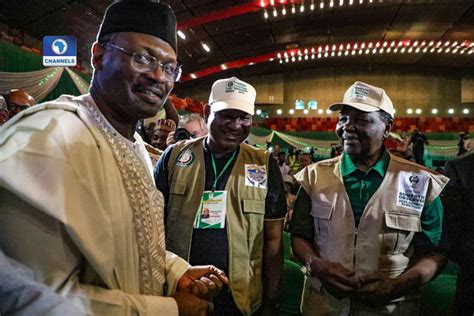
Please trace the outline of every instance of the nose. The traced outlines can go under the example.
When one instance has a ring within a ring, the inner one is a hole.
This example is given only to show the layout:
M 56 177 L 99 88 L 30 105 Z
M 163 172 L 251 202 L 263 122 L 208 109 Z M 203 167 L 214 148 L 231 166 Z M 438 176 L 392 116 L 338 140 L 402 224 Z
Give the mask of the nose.
M 346 121 L 341 124 L 343 125 L 342 127 L 344 131 L 351 131 L 355 130 L 354 122 L 353 119 L 349 118 L 348 117 Z
M 240 118 L 239 116 L 231 121 L 229 125 L 232 129 L 237 130 L 241 128 L 245 121 L 245 120 Z
M 162 65 L 158 63 L 156 67 L 153 71 L 150 71 L 145 73 L 147 77 L 148 78 L 152 80 L 160 83 L 164 83 L 167 81 L 165 77 Z

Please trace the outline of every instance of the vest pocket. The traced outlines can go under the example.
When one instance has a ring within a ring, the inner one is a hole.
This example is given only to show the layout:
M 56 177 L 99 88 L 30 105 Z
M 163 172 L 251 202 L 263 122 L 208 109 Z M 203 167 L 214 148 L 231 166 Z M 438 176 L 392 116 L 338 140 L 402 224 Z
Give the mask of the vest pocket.
M 419 215 L 395 212 L 385 211 L 385 225 L 383 235 L 382 247 L 381 252 L 385 254 L 403 254 L 408 248 L 415 232 L 421 232 L 421 221 Z
M 248 243 L 248 247 L 251 260 L 263 257 L 262 256 L 263 240 L 264 216 L 265 212 L 265 202 L 261 200 L 243 199 L 243 211 L 246 224 L 245 226 L 248 227 L 247 237 Z
M 318 244 L 321 243 L 326 243 L 328 239 L 328 233 L 330 220 L 332 216 L 333 208 L 331 204 L 318 201 L 316 202 L 313 201 L 312 204 L 311 215 L 313 216 L 315 237 Z
M 171 183 L 170 190 L 170 194 L 169 201 L 171 202 L 168 206 L 168 216 L 169 220 L 174 221 L 178 220 L 179 212 L 180 211 L 184 198 L 184 197 L 186 190 L 186 182 L 182 181 L 175 181 Z

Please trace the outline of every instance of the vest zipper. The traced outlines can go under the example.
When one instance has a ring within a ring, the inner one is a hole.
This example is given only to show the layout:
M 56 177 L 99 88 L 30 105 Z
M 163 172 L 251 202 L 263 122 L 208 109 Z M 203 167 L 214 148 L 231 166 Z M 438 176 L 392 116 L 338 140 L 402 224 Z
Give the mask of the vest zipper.
M 356 261 L 357 251 L 357 242 L 358 228 L 356 225 L 355 229 L 354 234 L 353 261 L 353 269 L 355 272 L 355 273 L 354 277 L 357 278 L 358 277 L 357 274 L 356 264 L 357 260 Z M 350 301 L 349 306 L 350 304 L 350 311 L 352 311 L 356 310 L 355 304 L 356 306 L 356 300 L 353 298 L 351 298 Z
M 354 234 L 354 247 L 353 264 L 353 269 L 356 270 L 356 263 L 357 259 L 356 261 L 357 251 L 357 240 L 358 230 L 356 227 Z

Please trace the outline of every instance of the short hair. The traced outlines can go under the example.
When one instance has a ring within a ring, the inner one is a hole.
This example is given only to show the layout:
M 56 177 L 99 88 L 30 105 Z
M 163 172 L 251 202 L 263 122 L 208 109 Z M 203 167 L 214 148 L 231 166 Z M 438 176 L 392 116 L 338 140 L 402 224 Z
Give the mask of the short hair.
M 391 120 L 393 123 L 394 119 L 389 113 L 388 113 L 382 110 L 377 111 L 379 114 L 380 119 L 385 123 L 389 123 Z
M 192 114 L 187 114 L 180 116 L 178 127 L 185 127 L 183 126 L 193 121 L 198 121 L 202 130 L 203 129 L 207 130 L 206 124 L 203 117 L 200 115 L 196 113 L 190 113 Z

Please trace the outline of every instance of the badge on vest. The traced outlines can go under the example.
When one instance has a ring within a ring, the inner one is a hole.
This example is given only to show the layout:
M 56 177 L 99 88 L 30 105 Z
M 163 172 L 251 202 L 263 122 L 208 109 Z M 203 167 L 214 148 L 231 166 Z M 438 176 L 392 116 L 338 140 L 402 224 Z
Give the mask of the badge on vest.
M 400 172 L 398 180 L 397 206 L 401 206 L 407 208 L 420 212 L 423 210 L 424 205 L 429 182 L 428 176 L 420 173 Z
M 248 186 L 266 189 L 267 185 L 267 174 L 266 167 L 265 165 L 259 166 L 255 164 L 245 164 L 245 185 Z
M 190 149 L 186 149 L 186 150 L 182 152 L 179 156 L 177 161 L 176 166 L 181 167 L 185 167 L 189 166 L 193 163 L 195 159 L 195 155 L 194 154 Z
M 204 191 L 202 197 L 200 206 L 196 216 L 194 224 L 194 228 L 201 229 L 218 229 L 225 228 L 226 209 L 227 195 L 227 191 Z

